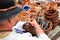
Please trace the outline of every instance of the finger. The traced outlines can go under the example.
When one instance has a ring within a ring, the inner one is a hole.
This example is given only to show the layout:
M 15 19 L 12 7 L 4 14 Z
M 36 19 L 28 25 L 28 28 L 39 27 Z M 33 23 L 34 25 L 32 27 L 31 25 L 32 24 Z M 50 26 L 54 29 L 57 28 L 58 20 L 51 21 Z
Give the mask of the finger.
M 37 20 L 34 19 L 33 21 L 35 22 Z
M 32 24 L 32 22 L 30 21 L 26 22 Z
M 32 22 L 34 20 L 32 19 L 28 20 Z
M 34 23 L 30 21 L 29 21 L 27 22 L 30 23 L 33 27 Z

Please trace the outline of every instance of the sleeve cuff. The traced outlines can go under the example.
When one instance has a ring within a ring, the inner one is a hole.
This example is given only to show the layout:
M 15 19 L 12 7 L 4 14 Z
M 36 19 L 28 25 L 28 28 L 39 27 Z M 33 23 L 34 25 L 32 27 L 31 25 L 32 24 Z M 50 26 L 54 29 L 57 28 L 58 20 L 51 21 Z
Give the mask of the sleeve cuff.
M 43 37 L 47 37 L 47 35 L 43 32 L 38 35 L 36 36 L 39 38 Z

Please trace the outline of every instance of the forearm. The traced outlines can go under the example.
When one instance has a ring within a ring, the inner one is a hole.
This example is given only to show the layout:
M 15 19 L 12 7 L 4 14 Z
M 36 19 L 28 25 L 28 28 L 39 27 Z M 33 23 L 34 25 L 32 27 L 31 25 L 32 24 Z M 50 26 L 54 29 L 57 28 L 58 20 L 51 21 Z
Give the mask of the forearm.
M 35 29 L 36 35 L 40 35 L 38 34 L 44 33 L 43 30 L 39 27 Z

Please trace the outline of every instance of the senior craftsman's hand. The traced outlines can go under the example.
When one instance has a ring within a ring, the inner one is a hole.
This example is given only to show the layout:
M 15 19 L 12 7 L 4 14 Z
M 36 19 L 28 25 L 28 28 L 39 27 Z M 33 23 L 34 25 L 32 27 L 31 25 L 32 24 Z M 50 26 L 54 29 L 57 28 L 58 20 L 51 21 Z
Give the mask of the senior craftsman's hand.
M 31 20 L 27 22 L 32 26 L 30 26 L 23 27 L 24 29 L 31 33 L 35 35 L 38 35 L 44 31 L 40 28 L 40 27 L 36 21 L 37 20 Z

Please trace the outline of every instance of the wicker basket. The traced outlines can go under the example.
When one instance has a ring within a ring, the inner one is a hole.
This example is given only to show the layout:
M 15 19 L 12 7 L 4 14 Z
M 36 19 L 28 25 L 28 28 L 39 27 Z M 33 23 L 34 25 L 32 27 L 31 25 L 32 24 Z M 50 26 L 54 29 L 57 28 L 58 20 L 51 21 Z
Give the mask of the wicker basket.
M 59 14 L 58 16 L 58 11 L 52 12 L 50 14 L 48 10 L 47 12 L 45 12 L 44 16 L 45 14 L 45 19 L 48 20 L 52 21 L 53 25 L 53 29 L 57 26 L 59 22 L 59 17 L 58 19 Z

